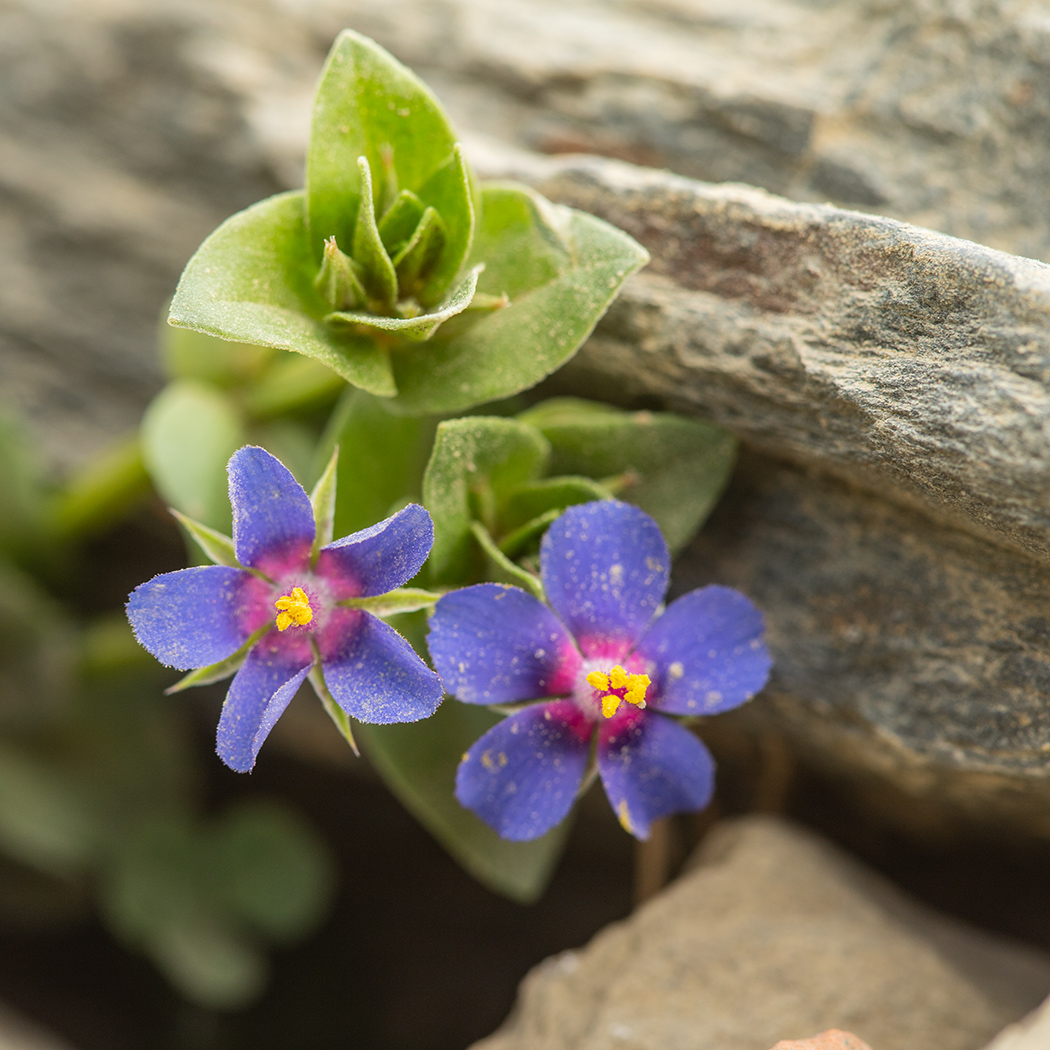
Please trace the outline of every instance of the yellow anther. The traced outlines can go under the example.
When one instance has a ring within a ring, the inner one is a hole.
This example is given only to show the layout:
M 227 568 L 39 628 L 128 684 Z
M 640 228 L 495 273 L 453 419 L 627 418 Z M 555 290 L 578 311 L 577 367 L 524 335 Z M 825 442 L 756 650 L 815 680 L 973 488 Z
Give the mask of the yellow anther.
M 593 688 L 597 690 L 605 690 L 609 688 L 609 680 L 607 675 L 599 671 L 593 671 L 586 676 L 587 683 Z
M 586 677 L 586 681 L 592 688 L 605 694 L 600 699 L 603 717 L 610 718 L 618 711 L 621 702 L 625 701 L 642 709 L 646 706 L 646 694 L 651 681 L 647 675 L 628 673 L 622 666 L 616 665 L 611 668 L 607 674 L 599 671 L 590 672 Z
M 282 632 L 293 624 L 304 626 L 310 623 L 313 618 L 313 612 L 309 603 L 309 597 L 301 587 L 295 587 L 290 595 L 283 596 L 274 602 L 275 607 L 278 611 L 276 622 L 277 629 Z

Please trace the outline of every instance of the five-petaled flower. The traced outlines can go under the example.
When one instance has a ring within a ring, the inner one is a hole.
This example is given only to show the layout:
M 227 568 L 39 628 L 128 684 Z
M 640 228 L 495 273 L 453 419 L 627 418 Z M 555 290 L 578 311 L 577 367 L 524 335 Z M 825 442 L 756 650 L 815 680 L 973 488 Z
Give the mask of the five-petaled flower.
M 443 596 L 432 617 L 428 647 L 449 692 L 469 704 L 498 705 L 541 699 L 516 711 L 482 736 L 463 757 L 456 778 L 456 798 L 507 839 L 526 840 L 540 836 L 567 816 L 584 780 L 595 735 L 597 766 L 607 795 L 623 826 L 638 838 L 647 838 L 652 820 L 671 813 L 702 809 L 712 797 L 714 766 L 709 752 L 691 731 L 668 716 L 714 714 L 742 704 L 766 683 L 771 661 L 764 644 L 762 615 L 742 593 L 720 586 L 708 586 L 679 597 L 654 619 L 669 582 L 669 553 L 656 523 L 637 507 L 611 500 L 572 506 L 549 528 L 541 547 L 541 575 L 550 608 L 522 589 L 484 583 Z
M 228 690 L 218 726 L 217 751 L 225 763 L 236 771 L 250 771 L 268 733 L 310 672 L 347 715 L 366 723 L 407 722 L 430 716 L 443 696 L 439 679 L 395 630 L 365 610 L 348 606 L 346 601 L 387 594 L 414 576 L 428 556 L 433 540 L 433 524 L 425 509 L 413 503 L 379 524 L 315 549 L 316 522 L 309 496 L 284 466 L 264 449 L 248 446 L 235 453 L 228 466 L 236 565 L 217 564 L 169 572 L 139 586 L 130 597 L 126 611 L 139 642 L 163 663 L 182 669 L 200 669 L 227 660 L 254 640 Z

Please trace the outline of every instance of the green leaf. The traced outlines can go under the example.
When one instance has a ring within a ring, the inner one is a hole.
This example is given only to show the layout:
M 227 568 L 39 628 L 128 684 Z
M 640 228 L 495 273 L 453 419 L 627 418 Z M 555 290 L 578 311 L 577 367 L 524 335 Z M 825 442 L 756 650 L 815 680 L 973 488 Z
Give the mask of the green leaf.
M 735 460 L 736 440 L 730 434 L 707 422 L 670 413 L 628 412 L 582 400 L 566 398 L 543 402 L 517 417 L 539 429 L 552 444 L 551 470 L 559 473 L 587 475 L 598 478 L 627 475 L 618 496 L 644 509 L 658 522 L 673 553 L 681 549 L 693 536 L 713 508 L 728 481 Z
M 328 320 L 388 332 L 416 342 L 428 341 L 442 323 L 467 309 L 474 295 L 482 267 L 478 265 L 468 272 L 461 283 L 450 294 L 448 299 L 433 311 L 408 318 L 389 317 L 363 312 L 339 312 L 329 315 Z
M 125 514 L 128 509 L 149 495 L 150 479 L 143 461 L 140 437 L 136 434 L 122 440 L 74 474 L 50 503 L 48 524 L 60 536 L 84 536 L 101 530 Z M 18 500 L 18 493 L 13 493 L 9 501 Z M 16 464 L 8 463 L 9 469 Z M 27 516 L 25 522 L 33 520 Z
M 434 208 L 428 207 L 414 233 L 392 260 L 397 274 L 399 294 L 402 298 L 417 296 L 421 282 L 432 269 L 444 247 L 446 238 L 442 220 Z
M 233 542 L 230 537 L 183 514 L 174 508 L 169 508 L 172 514 L 211 561 L 216 564 L 234 567 L 241 567 L 236 557 Z
M 360 268 L 360 279 L 367 295 L 370 312 L 385 313 L 392 309 L 398 298 L 398 281 L 394 266 L 380 238 L 375 214 L 371 174 L 367 158 L 361 155 L 357 161 L 361 186 L 361 193 L 354 230 L 351 255 Z
M 353 259 L 339 248 L 334 236 L 325 240 L 323 260 L 320 271 L 315 279 L 315 285 L 333 309 L 337 310 L 356 309 L 363 307 L 367 300 L 367 293 L 358 276 L 358 268 Z
M 348 390 L 332 417 L 327 434 L 318 451 L 327 458 L 336 443 L 340 450 L 337 477 L 335 535 L 340 537 L 370 526 L 388 516 L 393 508 L 421 499 L 423 473 L 432 447 L 436 421 L 430 418 L 395 415 L 388 410 L 385 402 L 362 391 Z
M 406 411 L 454 411 L 509 395 L 532 386 L 570 358 L 586 338 L 627 277 L 647 261 L 647 253 L 627 235 L 592 216 L 552 205 L 528 189 L 505 185 L 483 185 L 481 218 L 470 258 L 473 263 L 485 262 L 486 269 L 477 287 L 480 294 L 510 297 L 510 306 L 482 315 L 472 313 L 445 325 L 425 347 L 403 349 L 392 357 L 400 408 Z
M 336 446 L 333 450 L 327 466 L 310 494 L 316 529 L 311 557 L 314 562 L 321 548 L 332 542 L 334 525 L 337 489 L 337 467 L 340 447 Z
M 290 350 L 313 357 L 351 383 L 382 397 L 396 393 L 387 352 L 370 338 L 335 331 L 323 321 L 331 306 L 313 283 L 319 264 L 310 253 L 305 224 L 303 192 L 292 192 L 271 197 L 231 217 L 207 238 L 185 268 L 171 305 L 170 323 L 230 340 Z
M 318 838 L 293 812 L 278 804 L 254 801 L 234 805 L 223 816 L 213 833 L 213 887 L 231 909 L 255 930 L 272 940 L 286 942 L 300 938 L 316 927 L 330 902 L 334 883 L 333 864 Z
M 226 387 L 238 385 L 258 375 L 265 368 L 275 351 L 270 347 L 229 341 L 188 329 L 174 327 L 166 322 L 167 311 L 158 333 L 162 359 L 169 376 L 178 379 L 195 379 L 217 386 Z
M 499 505 L 514 488 L 539 478 L 549 455 L 548 443 L 537 430 L 515 420 L 496 417 L 469 417 L 445 422 L 439 425 L 432 455 L 425 474 L 423 486 L 424 503 L 434 520 L 435 540 L 429 562 L 433 581 L 461 583 L 472 578 L 472 542 L 471 523 L 476 517 L 491 531 L 495 527 Z
M 372 41 L 347 29 L 338 36 L 326 60 L 315 99 L 307 164 L 307 188 L 310 236 L 314 258 L 319 262 L 324 239 L 334 234 L 342 244 L 350 244 L 362 192 L 357 158 L 365 156 L 378 181 L 378 201 L 394 195 L 386 193 L 386 183 L 396 182 L 395 193 L 406 189 L 417 193 L 449 156 L 455 144 L 455 137 L 439 103 L 426 86 L 410 71 Z
M 337 604 L 343 606 L 362 610 L 381 618 L 399 614 L 421 611 L 433 607 L 443 595 L 418 588 L 400 588 L 385 594 L 371 597 L 348 599 Z
M 530 842 L 507 842 L 456 801 L 453 794 L 456 768 L 464 751 L 501 718 L 485 709 L 446 700 L 432 717 L 422 722 L 386 726 L 360 725 L 359 734 L 367 756 L 402 803 L 423 824 L 467 871 L 489 888 L 522 903 L 534 902 L 543 892 L 564 847 L 571 821 L 566 821 L 541 838 Z
M 378 225 L 380 236 L 384 246 L 392 259 L 412 237 L 423 216 L 425 207 L 416 194 L 409 190 L 402 189 L 391 206 L 381 218 Z
M 244 391 L 243 403 L 250 415 L 256 419 L 265 419 L 290 413 L 333 399 L 345 388 L 344 379 L 319 361 L 296 354 L 279 354 L 256 381 Z
M 142 425 L 142 448 L 143 460 L 160 495 L 177 510 L 214 528 L 229 528 L 231 513 L 227 495 L 226 464 L 234 452 L 245 443 L 243 424 L 236 408 L 228 398 L 213 388 L 193 380 L 179 380 L 168 385 L 146 410 Z
M 471 175 L 463 154 L 461 145 L 457 144 L 452 153 L 419 190 L 420 199 L 424 204 L 434 208 L 443 223 L 444 242 L 439 258 L 426 275 L 426 280 L 417 297 L 425 306 L 438 302 L 466 262 L 475 234 L 475 213 Z
M 57 874 L 68 873 L 90 862 L 96 851 L 103 830 L 82 789 L 68 780 L 67 771 L 54 768 L 5 744 L 0 744 L 0 845 L 5 853 L 38 870 Z
M 500 544 L 505 553 L 511 553 L 504 541 L 511 532 L 554 510 L 561 511 L 571 505 L 610 498 L 611 494 L 605 486 L 591 478 L 580 476 L 555 476 L 520 486 L 509 497 L 501 512 L 501 532 L 504 538 Z

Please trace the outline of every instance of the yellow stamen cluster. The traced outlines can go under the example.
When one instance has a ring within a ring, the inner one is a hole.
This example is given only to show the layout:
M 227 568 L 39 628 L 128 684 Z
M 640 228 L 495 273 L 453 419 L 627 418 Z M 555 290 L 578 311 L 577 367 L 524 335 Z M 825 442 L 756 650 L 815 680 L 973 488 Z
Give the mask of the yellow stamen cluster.
M 301 587 L 295 587 L 290 595 L 283 596 L 274 603 L 278 613 L 275 624 L 281 633 L 293 624 L 304 626 L 310 623 L 313 618 L 313 612 L 309 603 L 309 597 Z
M 611 718 L 619 708 L 620 703 L 624 700 L 640 708 L 645 708 L 647 687 L 651 684 L 650 678 L 643 674 L 630 674 L 617 664 L 611 668 L 608 674 L 598 671 L 591 672 L 586 677 L 587 682 L 593 689 L 605 692 L 601 699 L 603 717 Z M 616 695 L 620 690 L 626 690 L 620 695 Z

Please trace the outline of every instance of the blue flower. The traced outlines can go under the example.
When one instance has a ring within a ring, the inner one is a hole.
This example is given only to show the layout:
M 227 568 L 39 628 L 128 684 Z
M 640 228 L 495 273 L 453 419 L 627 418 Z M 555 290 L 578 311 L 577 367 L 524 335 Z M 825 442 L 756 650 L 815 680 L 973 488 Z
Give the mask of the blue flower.
M 643 840 L 656 817 L 706 807 L 713 791 L 714 760 L 695 735 L 668 715 L 709 715 L 741 705 L 765 684 L 772 662 L 764 644 L 762 615 L 745 596 L 730 588 L 711 586 L 687 593 L 657 615 L 669 581 L 669 553 L 656 522 L 636 507 L 612 500 L 572 506 L 550 526 L 541 548 L 541 575 L 550 607 L 521 589 L 488 583 L 452 592 L 439 601 L 432 618 L 429 645 L 434 664 L 450 692 L 467 704 L 502 705 L 535 700 L 490 729 L 466 753 L 456 775 L 456 798 L 507 839 L 528 840 L 542 835 L 568 815 L 585 777 L 595 736 L 597 765 L 607 796 L 625 829 Z
M 382 522 L 315 550 L 315 515 L 308 495 L 286 468 L 264 449 L 248 446 L 235 453 L 228 465 L 235 565 L 220 564 L 169 572 L 139 586 L 130 597 L 126 610 L 138 641 L 163 663 L 181 669 L 204 669 L 240 654 L 244 659 L 228 690 L 218 726 L 216 751 L 230 768 L 243 772 L 251 770 L 264 740 L 307 676 L 348 715 L 367 723 L 407 722 L 430 716 L 442 698 L 441 682 L 397 632 L 364 609 L 347 606 L 348 601 L 387 594 L 413 577 L 425 561 L 433 543 L 433 524 L 425 509 L 413 503 Z

